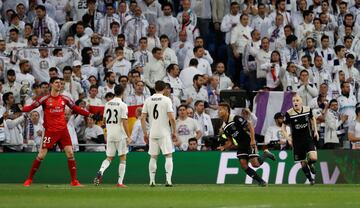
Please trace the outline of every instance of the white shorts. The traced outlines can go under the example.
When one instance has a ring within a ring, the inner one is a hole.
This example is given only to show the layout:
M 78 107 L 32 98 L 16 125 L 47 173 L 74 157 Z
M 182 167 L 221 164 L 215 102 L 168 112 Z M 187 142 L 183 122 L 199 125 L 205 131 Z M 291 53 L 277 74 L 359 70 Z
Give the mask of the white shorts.
M 116 151 L 118 152 L 118 156 L 124 155 L 128 153 L 128 148 L 126 143 L 126 139 L 123 139 L 119 141 L 108 141 L 106 147 L 106 155 L 109 157 L 114 157 L 116 153 Z
M 148 154 L 151 155 L 159 155 L 161 149 L 162 154 L 164 155 L 169 154 L 174 152 L 174 147 L 172 141 L 170 137 L 166 137 L 168 138 L 160 138 L 162 139 L 156 138 L 150 138 L 149 141 L 149 147 Z

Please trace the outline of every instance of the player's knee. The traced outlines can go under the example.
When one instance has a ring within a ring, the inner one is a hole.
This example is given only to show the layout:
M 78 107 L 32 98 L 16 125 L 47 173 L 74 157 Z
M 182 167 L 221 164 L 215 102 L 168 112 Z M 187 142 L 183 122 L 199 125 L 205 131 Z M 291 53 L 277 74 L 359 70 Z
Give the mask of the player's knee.
M 74 159 L 74 153 L 72 152 L 67 152 L 66 155 L 68 159 Z
M 244 170 L 246 170 L 248 167 L 248 161 L 244 160 L 246 161 L 243 160 L 240 160 L 240 167 Z
M 257 161 L 252 161 L 251 164 L 254 168 L 260 167 L 260 163 Z
M 107 157 L 107 160 L 111 162 L 114 158 L 115 157 Z
M 126 161 L 126 155 L 121 155 L 120 158 L 121 163 L 122 161 Z

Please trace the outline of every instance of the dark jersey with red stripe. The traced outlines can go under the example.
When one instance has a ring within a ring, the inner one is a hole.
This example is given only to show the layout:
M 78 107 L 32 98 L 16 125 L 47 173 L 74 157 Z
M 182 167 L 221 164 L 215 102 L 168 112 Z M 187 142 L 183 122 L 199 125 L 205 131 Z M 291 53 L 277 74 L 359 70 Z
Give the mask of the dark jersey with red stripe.
M 30 106 L 24 106 L 23 109 L 24 112 L 29 112 L 37 107 L 42 106 L 44 113 L 44 121 L 43 125 L 46 131 L 55 132 L 67 130 L 67 123 L 65 117 L 65 107 L 67 106 L 75 112 L 84 116 L 89 116 L 90 113 L 86 111 L 75 105 L 74 101 L 70 98 L 64 95 L 52 96 L 49 94 L 36 99 Z

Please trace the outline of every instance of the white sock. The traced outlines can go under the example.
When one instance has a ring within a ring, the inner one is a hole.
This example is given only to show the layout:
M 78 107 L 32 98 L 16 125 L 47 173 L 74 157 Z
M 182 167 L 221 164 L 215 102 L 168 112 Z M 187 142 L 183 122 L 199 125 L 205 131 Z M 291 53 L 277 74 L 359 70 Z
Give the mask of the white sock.
M 155 177 L 157 166 L 157 159 L 151 157 L 149 163 L 149 169 L 150 183 L 154 183 L 155 185 Z
M 172 157 L 166 157 L 165 164 L 166 175 L 166 179 L 167 183 L 172 184 L 171 180 L 172 176 L 173 168 L 173 164 Z
M 102 164 L 99 171 L 100 171 L 102 175 L 103 175 L 103 174 L 105 171 L 109 166 L 111 162 L 112 161 L 110 161 L 107 159 L 105 159 L 102 163 Z
M 123 181 L 125 173 L 126 165 L 126 161 L 120 161 L 119 168 L 119 173 L 118 184 L 123 184 Z

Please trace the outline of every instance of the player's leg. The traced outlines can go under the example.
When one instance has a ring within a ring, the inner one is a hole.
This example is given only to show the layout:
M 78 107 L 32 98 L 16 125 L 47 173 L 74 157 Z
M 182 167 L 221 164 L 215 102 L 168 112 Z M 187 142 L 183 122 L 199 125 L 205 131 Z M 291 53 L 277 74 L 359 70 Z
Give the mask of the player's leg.
M 32 182 L 33 178 L 35 174 L 39 168 L 47 153 L 48 149 L 44 148 L 41 148 L 37 156 L 33 162 L 31 167 L 29 175 L 27 179 L 24 183 L 24 186 L 30 186 Z
M 255 170 L 248 166 L 248 155 L 238 155 L 238 156 L 240 163 L 241 168 L 245 171 L 248 176 L 249 176 L 259 183 L 259 185 L 264 186 L 266 186 L 267 185 L 265 181 L 255 172 Z
M 150 181 L 149 185 L 151 186 L 155 186 L 155 178 L 157 167 L 157 158 L 160 151 L 160 148 L 157 140 L 150 138 L 149 141 L 149 147 L 148 154 L 150 155 L 149 166 L 149 173 Z
M 168 187 L 171 187 L 172 185 L 172 181 L 173 163 L 172 154 L 174 151 L 174 149 L 172 141 L 170 136 L 167 138 L 162 139 L 164 140 L 159 140 L 160 149 L 165 157 L 165 165 L 166 177 L 166 181 L 165 185 Z
M 103 160 L 102 164 L 101 165 L 99 170 L 97 171 L 96 176 L 93 181 L 94 185 L 98 186 L 99 185 L 102 183 L 102 177 L 105 171 L 109 166 L 111 162 L 114 158 L 115 157 L 111 157 L 107 156 L 107 158 Z
M 124 139 L 119 142 L 118 151 L 118 153 L 120 158 L 119 169 L 118 168 L 119 174 L 119 176 L 117 186 L 120 187 L 128 187 L 124 185 L 123 182 L 124 177 L 126 168 L 126 154 L 128 153 L 128 149 L 126 141 L 126 139 Z
M 166 179 L 166 185 L 167 187 L 171 187 L 172 185 L 172 180 L 173 164 L 172 153 L 168 154 L 166 154 L 165 157 L 165 163 Z
M 108 157 L 104 160 L 103 161 L 100 167 L 100 168 L 96 174 L 96 176 L 93 181 L 94 185 L 98 186 L 99 185 L 101 184 L 103 175 L 106 169 L 108 168 L 115 156 L 117 148 L 116 149 L 117 142 L 108 141 L 106 145 L 106 155 Z
M 310 171 L 306 158 L 306 151 L 303 146 L 294 147 L 294 155 L 295 161 L 300 161 L 302 169 L 306 177 L 310 182 L 313 186 L 314 182 L 314 181 L 311 175 Z
M 316 147 L 313 140 L 311 139 L 310 138 L 306 144 L 306 149 L 305 149 L 307 153 L 307 163 L 312 174 L 316 174 L 316 171 L 314 163 L 317 161 L 317 156 Z
M 65 155 L 66 155 L 68 163 L 68 168 L 70 173 L 71 181 L 71 186 L 81 186 L 81 185 L 77 179 L 77 173 L 76 162 L 74 156 L 73 148 L 72 145 L 67 145 L 65 146 L 64 147 Z
M 155 186 L 155 178 L 157 167 L 157 155 L 150 155 L 149 168 L 149 173 L 150 181 L 149 185 L 151 186 Z
M 124 185 L 123 182 L 124 177 L 126 168 L 126 154 L 123 155 L 120 155 L 120 161 L 118 170 L 119 174 L 119 176 L 117 186 L 120 187 L 124 187 L 122 188 L 128 187 Z
M 317 152 L 315 151 L 310 151 L 309 153 L 308 151 L 307 163 L 311 172 L 311 173 L 316 174 L 316 171 L 314 163 L 316 163 L 317 159 Z

